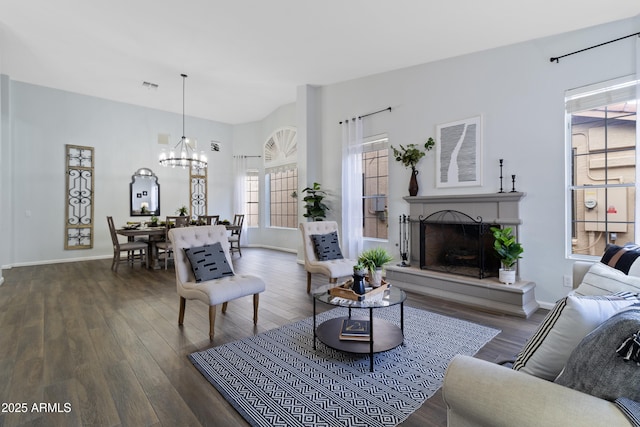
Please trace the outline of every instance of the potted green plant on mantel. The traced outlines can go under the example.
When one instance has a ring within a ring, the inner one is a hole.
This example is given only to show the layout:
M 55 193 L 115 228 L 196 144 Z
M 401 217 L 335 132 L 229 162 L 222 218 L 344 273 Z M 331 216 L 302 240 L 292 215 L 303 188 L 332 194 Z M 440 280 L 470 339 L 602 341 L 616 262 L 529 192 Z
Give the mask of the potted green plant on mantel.
M 382 267 L 393 260 L 393 258 L 386 249 L 379 247 L 374 248 L 363 251 L 358 257 L 357 262 L 368 270 L 370 284 L 374 287 L 379 287 L 382 283 Z
M 305 204 L 306 213 L 302 214 L 305 218 L 310 218 L 315 221 L 320 221 L 326 218 L 326 213 L 329 209 L 327 205 L 323 201 L 327 194 L 324 190 L 321 190 L 321 185 L 315 181 L 312 187 L 306 187 L 301 191 L 306 194 L 303 200 Z
M 391 146 L 395 160 L 402 163 L 407 168 L 411 168 L 411 176 L 409 186 L 409 192 L 410 196 L 417 196 L 418 188 L 417 176 L 419 171 L 416 170 L 416 166 L 420 159 L 425 156 L 426 152 L 431 150 L 435 145 L 435 140 L 430 136 L 424 144 L 424 150 L 415 144 L 408 144 L 405 148 L 403 145 L 399 145 L 399 150 L 392 146 Z
M 499 271 L 499 282 L 506 284 L 511 284 L 515 283 L 516 275 L 515 265 L 518 259 L 522 259 L 523 248 L 521 244 L 517 242 L 511 227 L 500 228 L 496 227 L 491 227 L 490 230 L 492 231 L 494 238 L 494 249 L 499 256 L 502 267 Z

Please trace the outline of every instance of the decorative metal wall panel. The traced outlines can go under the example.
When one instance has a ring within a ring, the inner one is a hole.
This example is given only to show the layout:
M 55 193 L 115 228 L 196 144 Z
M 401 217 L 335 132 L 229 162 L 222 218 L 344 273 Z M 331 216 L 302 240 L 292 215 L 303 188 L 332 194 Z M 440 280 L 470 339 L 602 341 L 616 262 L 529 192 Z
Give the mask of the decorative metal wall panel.
M 190 166 L 190 214 L 192 218 L 202 215 L 207 215 L 207 167 L 201 168 L 194 166 Z
M 65 158 L 66 178 L 66 198 L 65 249 L 89 249 L 93 247 L 94 225 L 94 148 L 85 146 L 65 145 L 66 154 Z

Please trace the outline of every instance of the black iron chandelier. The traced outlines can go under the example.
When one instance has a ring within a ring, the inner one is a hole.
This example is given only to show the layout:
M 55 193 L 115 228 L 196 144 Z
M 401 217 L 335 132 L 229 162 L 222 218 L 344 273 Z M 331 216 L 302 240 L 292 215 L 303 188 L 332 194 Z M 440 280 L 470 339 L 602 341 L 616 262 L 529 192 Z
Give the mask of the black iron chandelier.
M 183 168 L 191 167 L 198 168 L 207 168 L 207 159 L 203 152 L 199 156 L 191 145 L 189 139 L 185 137 L 185 81 L 188 76 L 185 74 L 181 74 L 183 81 L 183 104 L 182 121 L 183 125 L 182 130 L 182 137 L 173 149 L 167 154 L 165 150 L 162 151 L 159 157 L 159 164 L 166 167 L 170 166 L 173 167 L 179 166 Z

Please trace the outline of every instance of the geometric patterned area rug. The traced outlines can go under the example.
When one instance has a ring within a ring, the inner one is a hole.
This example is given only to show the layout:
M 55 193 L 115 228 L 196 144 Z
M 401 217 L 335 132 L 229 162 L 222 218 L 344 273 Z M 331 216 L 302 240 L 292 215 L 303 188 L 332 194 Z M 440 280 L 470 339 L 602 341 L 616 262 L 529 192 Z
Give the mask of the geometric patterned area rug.
M 501 331 L 496 329 L 410 307 L 404 306 L 404 344 L 386 352 L 375 354 L 374 372 L 369 372 L 369 356 L 347 353 L 332 349 L 317 340 L 317 350 L 313 349 L 313 317 L 250 337 L 188 355 L 193 364 L 241 415 L 253 426 L 394 426 L 406 419 L 440 388 L 449 362 L 457 354 L 473 355 Z M 374 315 L 399 325 L 399 305 L 376 310 Z M 337 308 L 317 315 L 318 324 L 330 318 L 348 315 L 345 308 Z M 368 310 L 352 310 L 352 317 L 367 318 Z

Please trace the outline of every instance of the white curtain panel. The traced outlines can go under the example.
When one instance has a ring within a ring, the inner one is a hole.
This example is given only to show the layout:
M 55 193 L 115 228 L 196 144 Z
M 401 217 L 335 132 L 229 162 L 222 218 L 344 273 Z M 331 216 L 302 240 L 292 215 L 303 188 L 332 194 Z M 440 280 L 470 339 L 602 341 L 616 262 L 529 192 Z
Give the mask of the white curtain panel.
M 234 156 L 234 169 L 235 189 L 233 209 L 234 209 L 233 214 L 246 214 L 246 186 L 247 164 L 247 156 Z M 246 228 L 246 216 L 243 223 L 241 237 L 239 244 L 243 247 L 246 243 L 246 234 L 244 231 Z M 233 222 L 233 217 L 229 219 Z
M 363 150 L 362 131 L 362 119 L 357 119 L 345 120 L 342 124 L 342 216 L 342 247 L 345 258 L 355 259 L 362 252 L 363 242 L 362 191 L 362 154 Z

